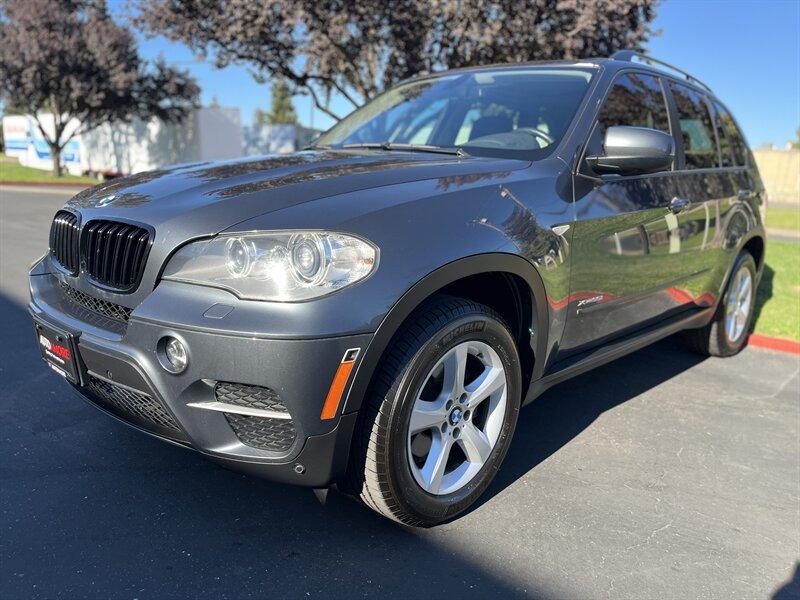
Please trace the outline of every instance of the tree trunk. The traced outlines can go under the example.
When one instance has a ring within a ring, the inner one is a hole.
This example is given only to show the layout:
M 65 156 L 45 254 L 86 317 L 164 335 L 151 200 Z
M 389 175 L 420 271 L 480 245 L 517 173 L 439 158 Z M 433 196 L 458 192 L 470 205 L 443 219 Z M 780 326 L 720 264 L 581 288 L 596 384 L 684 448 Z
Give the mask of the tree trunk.
M 61 148 L 55 145 L 50 144 L 50 151 L 53 163 L 52 170 L 52 175 L 57 178 L 62 176 L 62 168 L 60 160 L 61 156 Z

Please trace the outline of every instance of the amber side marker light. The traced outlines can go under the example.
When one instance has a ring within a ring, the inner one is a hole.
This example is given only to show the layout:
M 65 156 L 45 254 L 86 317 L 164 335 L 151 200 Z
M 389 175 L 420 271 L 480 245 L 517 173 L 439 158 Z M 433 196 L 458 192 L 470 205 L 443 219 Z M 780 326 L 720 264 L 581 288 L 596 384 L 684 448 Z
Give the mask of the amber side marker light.
M 320 420 L 328 420 L 332 419 L 336 416 L 343 393 L 356 360 L 360 352 L 360 348 L 351 348 L 346 351 L 333 379 L 321 412 Z

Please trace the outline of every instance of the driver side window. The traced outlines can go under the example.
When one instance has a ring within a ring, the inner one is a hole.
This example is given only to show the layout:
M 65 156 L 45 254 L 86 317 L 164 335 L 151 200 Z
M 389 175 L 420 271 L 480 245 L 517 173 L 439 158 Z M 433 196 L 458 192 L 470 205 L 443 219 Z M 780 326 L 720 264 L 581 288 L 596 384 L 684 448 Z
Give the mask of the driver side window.
M 638 73 L 627 73 L 618 77 L 611 86 L 600 111 L 588 145 L 587 155 L 602 155 L 604 135 L 608 128 L 614 126 L 633 126 L 654 129 L 670 134 L 669 118 L 660 79 L 654 76 Z

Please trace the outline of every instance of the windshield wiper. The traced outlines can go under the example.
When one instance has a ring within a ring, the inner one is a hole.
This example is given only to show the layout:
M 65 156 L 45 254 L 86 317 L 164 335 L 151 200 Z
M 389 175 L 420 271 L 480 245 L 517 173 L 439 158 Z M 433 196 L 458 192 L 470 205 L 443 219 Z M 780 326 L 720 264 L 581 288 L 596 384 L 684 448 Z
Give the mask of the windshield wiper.
M 398 151 L 421 152 L 448 154 L 463 157 L 471 156 L 460 147 L 456 148 L 441 147 L 437 146 L 399 143 L 385 142 L 368 142 L 370 143 L 344 144 L 338 147 L 345 149 L 359 148 L 372 149 L 378 149 L 388 151 Z

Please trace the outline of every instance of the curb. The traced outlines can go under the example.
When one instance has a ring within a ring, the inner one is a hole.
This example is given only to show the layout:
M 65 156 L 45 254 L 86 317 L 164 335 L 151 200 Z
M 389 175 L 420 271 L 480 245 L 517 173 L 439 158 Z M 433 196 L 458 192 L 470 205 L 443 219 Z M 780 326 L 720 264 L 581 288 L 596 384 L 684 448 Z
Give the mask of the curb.
M 24 180 L 20 181 L 12 180 L 0 180 L 0 186 L 7 186 L 40 187 L 67 187 L 79 189 L 83 189 L 97 185 L 90 183 L 65 182 L 45 181 L 36 181 Z
M 766 349 L 789 354 L 800 355 L 800 342 L 788 339 L 765 336 L 757 334 L 751 334 L 748 341 L 748 345 L 759 348 Z

